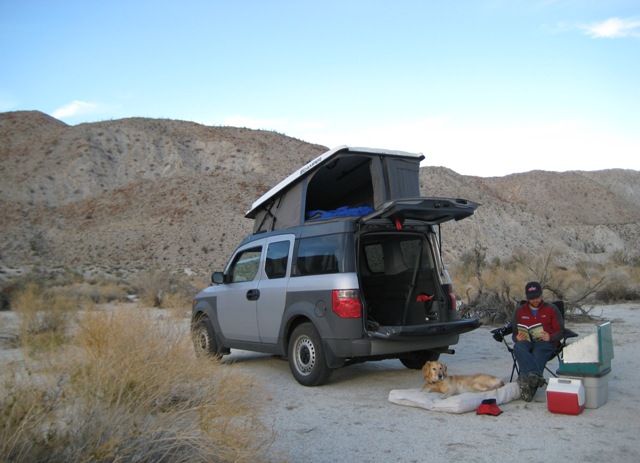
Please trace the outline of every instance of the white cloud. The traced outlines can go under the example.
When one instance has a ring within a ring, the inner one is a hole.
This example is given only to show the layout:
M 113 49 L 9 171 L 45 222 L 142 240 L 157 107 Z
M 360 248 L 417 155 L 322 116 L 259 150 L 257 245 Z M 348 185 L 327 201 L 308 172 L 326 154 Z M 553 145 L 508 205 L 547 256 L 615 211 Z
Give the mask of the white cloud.
M 588 35 L 594 38 L 610 38 L 633 37 L 640 37 L 640 20 L 636 19 L 631 19 L 611 18 L 604 21 L 587 25 L 581 27 L 585 32 Z
M 88 114 L 94 113 L 98 108 L 97 104 L 81 101 L 74 101 L 70 103 L 59 108 L 54 111 L 52 115 L 54 118 L 61 119 L 73 117 Z

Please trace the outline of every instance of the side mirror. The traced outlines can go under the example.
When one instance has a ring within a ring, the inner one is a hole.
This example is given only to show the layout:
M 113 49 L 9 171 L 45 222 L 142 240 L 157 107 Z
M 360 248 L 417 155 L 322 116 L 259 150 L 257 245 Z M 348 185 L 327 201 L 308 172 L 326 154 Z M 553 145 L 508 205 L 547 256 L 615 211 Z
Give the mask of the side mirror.
M 214 272 L 211 277 L 211 279 L 212 283 L 217 284 L 223 284 L 224 282 L 224 273 L 222 272 Z

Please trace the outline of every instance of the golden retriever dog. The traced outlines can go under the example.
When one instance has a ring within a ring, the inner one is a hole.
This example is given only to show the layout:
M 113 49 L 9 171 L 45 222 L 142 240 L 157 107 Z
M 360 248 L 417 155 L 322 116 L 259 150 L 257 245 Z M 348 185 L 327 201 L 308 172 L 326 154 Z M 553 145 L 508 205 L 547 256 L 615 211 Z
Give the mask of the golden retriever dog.
M 425 384 L 421 390 L 428 392 L 437 392 L 441 393 L 446 397 L 467 392 L 483 392 L 499 388 L 504 385 L 503 381 L 499 378 L 489 375 L 481 373 L 477 373 L 472 375 L 458 375 L 446 376 L 447 369 L 446 365 L 438 361 L 428 361 L 422 368 Z

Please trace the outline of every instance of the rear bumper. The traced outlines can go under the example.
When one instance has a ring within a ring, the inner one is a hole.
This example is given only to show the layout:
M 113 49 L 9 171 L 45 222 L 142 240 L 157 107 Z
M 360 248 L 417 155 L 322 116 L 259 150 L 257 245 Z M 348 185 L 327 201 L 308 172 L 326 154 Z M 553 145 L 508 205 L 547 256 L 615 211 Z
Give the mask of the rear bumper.
M 460 334 L 471 331 L 479 327 L 482 323 L 477 319 L 465 319 L 444 323 L 434 323 L 422 325 L 398 327 L 381 327 L 375 332 L 369 332 L 367 338 L 351 340 L 337 339 L 325 339 L 324 344 L 328 362 L 331 368 L 337 368 L 345 364 L 347 360 L 359 359 L 363 360 L 379 358 L 393 358 L 406 353 L 427 350 L 435 350 L 447 348 L 458 343 Z

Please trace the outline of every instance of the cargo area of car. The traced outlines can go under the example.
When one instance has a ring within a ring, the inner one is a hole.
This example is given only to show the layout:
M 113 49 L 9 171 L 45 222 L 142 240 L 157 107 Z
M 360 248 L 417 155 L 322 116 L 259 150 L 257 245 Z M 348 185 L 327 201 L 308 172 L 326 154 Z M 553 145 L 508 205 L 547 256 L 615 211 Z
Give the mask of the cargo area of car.
M 383 232 L 363 235 L 359 240 L 359 271 L 362 295 L 369 327 L 374 330 L 376 326 L 399 326 L 422 325 L 431 322 L 446 322 L 447 303 L 437 276 L 437 271 L 429 242 L 423 234 L 402 232 Z

